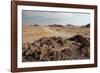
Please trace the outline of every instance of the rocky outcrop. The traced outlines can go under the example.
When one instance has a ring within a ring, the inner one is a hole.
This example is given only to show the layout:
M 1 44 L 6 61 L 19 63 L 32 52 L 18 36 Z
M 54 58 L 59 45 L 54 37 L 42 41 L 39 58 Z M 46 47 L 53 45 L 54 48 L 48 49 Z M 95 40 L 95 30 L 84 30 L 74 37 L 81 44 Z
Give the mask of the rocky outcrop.
M 89 52 L 87 52 L 87 50 L 89 51 L 89 39 L 87 39 L 87 38 L 80 35 L 76 35 L 68 39 L 66 38 L 58 37 L 52 36 L 54 37 L 43 37 L 38 40 L 37 40 L 32 43 L 27 43 L 23 44 L 23 50 L 22 48 L 23 52 L 22 54 L 23 58 L 23 62 L 30 61 L 50 61 L 63 60 L 67 60 L 82 59 L 88 59 L 89 57 Z M 84 48 L 83 46 L 84 44 Z

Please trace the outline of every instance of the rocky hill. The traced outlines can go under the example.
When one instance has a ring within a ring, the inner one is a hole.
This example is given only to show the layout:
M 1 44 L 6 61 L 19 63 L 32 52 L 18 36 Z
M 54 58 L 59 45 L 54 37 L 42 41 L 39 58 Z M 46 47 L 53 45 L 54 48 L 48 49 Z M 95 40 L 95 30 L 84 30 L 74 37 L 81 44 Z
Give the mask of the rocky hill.
M 32 61 L 49 61 L 64 60 L 69 60 L 84 59 L 89 59 L 90 55 L 89 51 L 90 45 L 90 43 L 89 38 L 85 37 L 84 37 L 81 35 L 76 35 L 74 36 L 69 38 L 55 37 L 56 36 L 50 37 L 43 37 L 37 40 L 32 43 L 25 43 L 24 42 L 23 47 L 22 51 L 23 49 L 23 55 L 22 53 L 23 57 L 23 62 Z

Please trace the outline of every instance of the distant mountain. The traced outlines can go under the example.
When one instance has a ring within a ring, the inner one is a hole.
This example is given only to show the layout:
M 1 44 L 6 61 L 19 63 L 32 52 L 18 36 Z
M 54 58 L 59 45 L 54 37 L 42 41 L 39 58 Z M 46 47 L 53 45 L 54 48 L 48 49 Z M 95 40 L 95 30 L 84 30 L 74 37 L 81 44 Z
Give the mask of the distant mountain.
M 40 26 L 38 24 L 34 24 L 33 26 Z
M 85 27 L 90 27 L 90 24 L 86 24 L 88 25 L 85 25 Z
M 68 26 L 73 26 L 75 25 L 70 24 L 65 25 Z
M 65 27 L 63 25 L 57 24 L 54 24 L 50 25 L 47 26 L 51 27 Z
M 90 26 L 90 24 L 86 24 L 86 25 L 80 27 L 85 27 L 89 28 Z

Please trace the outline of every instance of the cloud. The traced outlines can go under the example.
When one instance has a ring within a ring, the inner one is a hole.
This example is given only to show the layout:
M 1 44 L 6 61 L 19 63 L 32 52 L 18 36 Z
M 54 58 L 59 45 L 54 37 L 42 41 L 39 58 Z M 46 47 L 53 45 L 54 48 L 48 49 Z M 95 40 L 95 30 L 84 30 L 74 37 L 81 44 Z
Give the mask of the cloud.
M 81 24 L 79 25 L 89 23 L 90 19 L 89 21 L 90 17 L 89 19 L 89 14 L 83 13 L 79 14 L 81 13 L 64 12 L 55 12 L 51 11 L 53 12 L 41 11 L 37 11 L 27 10 L 23 10 L 22 13 L 23 20 L 23 24 L 35 24 L 33 23 L 42 24 L 56 24 L 54 23 L 59 24 L 70 24 L 68 23 L 73 24 L 79 24 L 77 25 Z
M 71 16 L 74 14 L 70 13 L 65 12 L 67 13 L 62 13 L 50 12 L 43 12 L 35 11 L 23 10 L 23 13 L 22 13 L 24 17 L 28 17 L 26 18 L 31 17 L 29 18 L 33 17 L 37 17 L 48 18 L 53 19 L 62 18 L 60 19 L 68 17 L 73 17 Z

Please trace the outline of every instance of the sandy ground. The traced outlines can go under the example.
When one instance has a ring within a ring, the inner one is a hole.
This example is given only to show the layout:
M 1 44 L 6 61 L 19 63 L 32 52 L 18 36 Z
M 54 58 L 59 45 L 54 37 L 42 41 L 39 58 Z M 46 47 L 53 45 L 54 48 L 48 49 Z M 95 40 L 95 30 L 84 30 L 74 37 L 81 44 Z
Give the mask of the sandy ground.
M 75 27 L 54 27 L 40 26 L 35 26 L 25 25 L 27 26 L 23 26 L 23 43 L 29 42 L 33 42 L 34 40 L 38 40 L 40 38 L 44 36 L 50 37 L 55 36 L 64 37 L 62 38 L 67 38 L 72 37 L 72 36 L 77 34 L 80 35 L 86 36 L 89 37 L 89 31 L 90 33 L 89 28 L 85 28 Z

